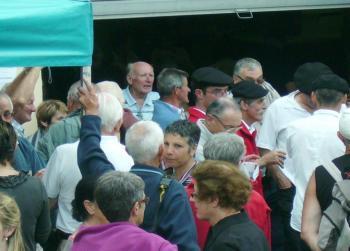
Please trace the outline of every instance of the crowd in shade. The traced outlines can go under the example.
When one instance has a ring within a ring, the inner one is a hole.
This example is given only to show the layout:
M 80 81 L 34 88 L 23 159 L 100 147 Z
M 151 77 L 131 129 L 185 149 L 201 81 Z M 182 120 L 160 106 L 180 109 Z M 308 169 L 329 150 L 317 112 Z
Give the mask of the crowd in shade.
M 110 251 L 170 251 L 174 250 L 187 251 L 294 251 L 349 250 L 350 244 L 350 132 L 349 83 L 321 62 L 306 62 L 295 70 L 293 81 L 297 89 L 281 97 L 271 84 L 265 80 L 261 63 L 251 57 L 237 60 L 231 76 L 212 66 L 201 67 L 189 73 L 177 68 L 163 68 L 155 78 L 153 65 L 142 61 L 132 62 L 126 65 L 128 86 L 122 90 L 116 82 L 108 81 L 93 83 L 86 79 L 73 83 L 67 92 L 67 102 L 52 99 L 43 101 L 36 109 L 34 89 L 42 68 L 25 68 L 12 82 L 5 85 L 0 93 L 0 251 Z M 30 121 L 35 111 L 38 131 L 28 136 L 22 125 Z M 195 99 L 190 107 L 190 95 Z

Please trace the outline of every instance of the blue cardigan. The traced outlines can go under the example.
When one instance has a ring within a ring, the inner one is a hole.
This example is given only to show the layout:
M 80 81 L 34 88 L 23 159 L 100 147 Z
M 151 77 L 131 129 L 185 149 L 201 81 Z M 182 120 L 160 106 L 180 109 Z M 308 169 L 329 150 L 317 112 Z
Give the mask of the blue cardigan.
M 158 223 L 155 233 L 158 234 L 172 243 L 177 245 L 180 251 L 193 251 L 200 250 L 197 243 L 196 228 L 186 192 L 181 184 L 174 180 L 170 184 L 166 194 L 163 200 L 163 203 L 159 210 Z M 95 116 L 83 116 L 82 121 L 81 134 L 78 149 L 78 164 L 83 177 L 92 175 L 97 178 L 105 172 L 115 170 L 112 165 L 108 160 L 100 147 L 100 127 L 101 121 L 99 117 Z M 155 218 L 155 212 L 159 202 L 159 187 L 163 172 L 160 168 L 139 164 L 135 164 L 130 171 L 141 177 L 145 183 L 145 194 L 150 198 L 150 202 L 146 207 L 143 224 L 140 226 L 145 230 L 150 232 Z
M 153 116 L 152 120 L 158 123 L 163 130 L 164 131 L 167 126 L 178 120 L 180 120 L 180 115 L 177 109 L 166 103 L 162 101 L 158 100 L 154 101 L 154 107 Z

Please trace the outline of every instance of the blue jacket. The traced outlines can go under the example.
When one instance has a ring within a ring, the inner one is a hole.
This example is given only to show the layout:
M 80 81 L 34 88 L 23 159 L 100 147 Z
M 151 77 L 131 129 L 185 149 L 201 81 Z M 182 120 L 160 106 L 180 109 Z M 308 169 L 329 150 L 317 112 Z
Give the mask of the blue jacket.
M 158 234 L 172 243 L 178 245 L 179 250 L 184 251 L 194 251 L 199 250 L 197 242 L 196 230 L 192 213 L 186 193 L 182 185 L 174 180 L 172 180 L 167 191 L 159 210 L 158 223 L 155 233 Z M 100 141 L 100 127 L 101 121 L 99 117 L 95 116 L 83 116 L 80 139 L 78 150 L 78 161 L 79 167 L 83 176 L 88 176 L 92 175 L 97 178 L 105 172 L 114 170 L 113 166 L 108 160 L 99 145 Z M 130 171 L 141 177 L 145 183 L 145 194 L 150 197 L 150 202 L 145 209 L 144 222 L 141 226 L 145 231 L 150 231 L 152 227 L 159 202 L 159 193 L 160 181 L 164 174 L 161 169 L 140 164 L 135 164 Z
M 152 119 L 153 121 L 158 123 L 163 130 L 164 131 L 167 126 L 178 120 L 180 120 L 180 115 L 177 109 L 166 103 L 162 101 L 158 100 L 157 100 L 153 102 L 154 104 L 153 118 Z

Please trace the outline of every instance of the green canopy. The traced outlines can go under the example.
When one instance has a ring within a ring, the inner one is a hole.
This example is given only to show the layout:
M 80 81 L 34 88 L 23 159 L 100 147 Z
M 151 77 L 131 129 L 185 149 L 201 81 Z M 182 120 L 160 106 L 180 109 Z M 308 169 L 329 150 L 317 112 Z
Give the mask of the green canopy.
M 91 65 L 93 46 L 93 20 L 91 2 L 82 0 L 7 0 L 0 0 L 0 67 L 6 67 L 21 66 L 25 67 L 34 66 L 86 66 Z

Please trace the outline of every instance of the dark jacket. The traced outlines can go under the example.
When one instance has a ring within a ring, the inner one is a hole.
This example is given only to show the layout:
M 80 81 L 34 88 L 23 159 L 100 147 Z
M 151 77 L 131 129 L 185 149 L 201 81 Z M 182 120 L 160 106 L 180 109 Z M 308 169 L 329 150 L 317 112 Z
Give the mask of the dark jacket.
M 269 246 L 265 237 L 263 233 L 254 223 L 250 221 L 248 217 L 244 211 L 240 213 L 235 215 L 229 216 L 221 220 L 210 229 L 208 235 L 204 250 L 205 251 L 269 251 Z
M 184 188 L 176 181 L 172 180 L 159 210 L 157 227 L 155 232 L 174 244 L 177 244 L 180 250 L 194 251 L 199 250 L 197 242 L 196 231 L 192 214 Z M 100 138 L 100 118 L 96 116 L 84 116 L 82 119 L 82 124 L 80 141 L 78 149 L 78 163 L 83 177 L 91 175 L 98 177 L 108 171 L 114 170 L 113 166 L 107 159 L 105 155 L 99 146 Z M 145 212 L 144 222 L 141 227 L 148 231 L 152 230 L 153 223 L 155 219 L 155 214 L 159 201 L 159 188 L 161 179 L 163 176 L 163 171 L 158 168 L 139 164 L 135 164 L 130 171 L 140 176 L 145 181 L 145 194 L 150 197 L 150 202 L 147 206 Z
M 48 198 L 44 187 L 39 178 L 33 177 L 20 172 L 20 175 L 15 175 L 0 177 L 0 192 L 5 193 L 14 198 L 21 212 L 21 221 L 23 237 L 26 246 L 26 250 L 35 251 L 36 249 L 36 242 L 43 244 L 45 243 L 50 233 L 51 227 L 48 205 Z

